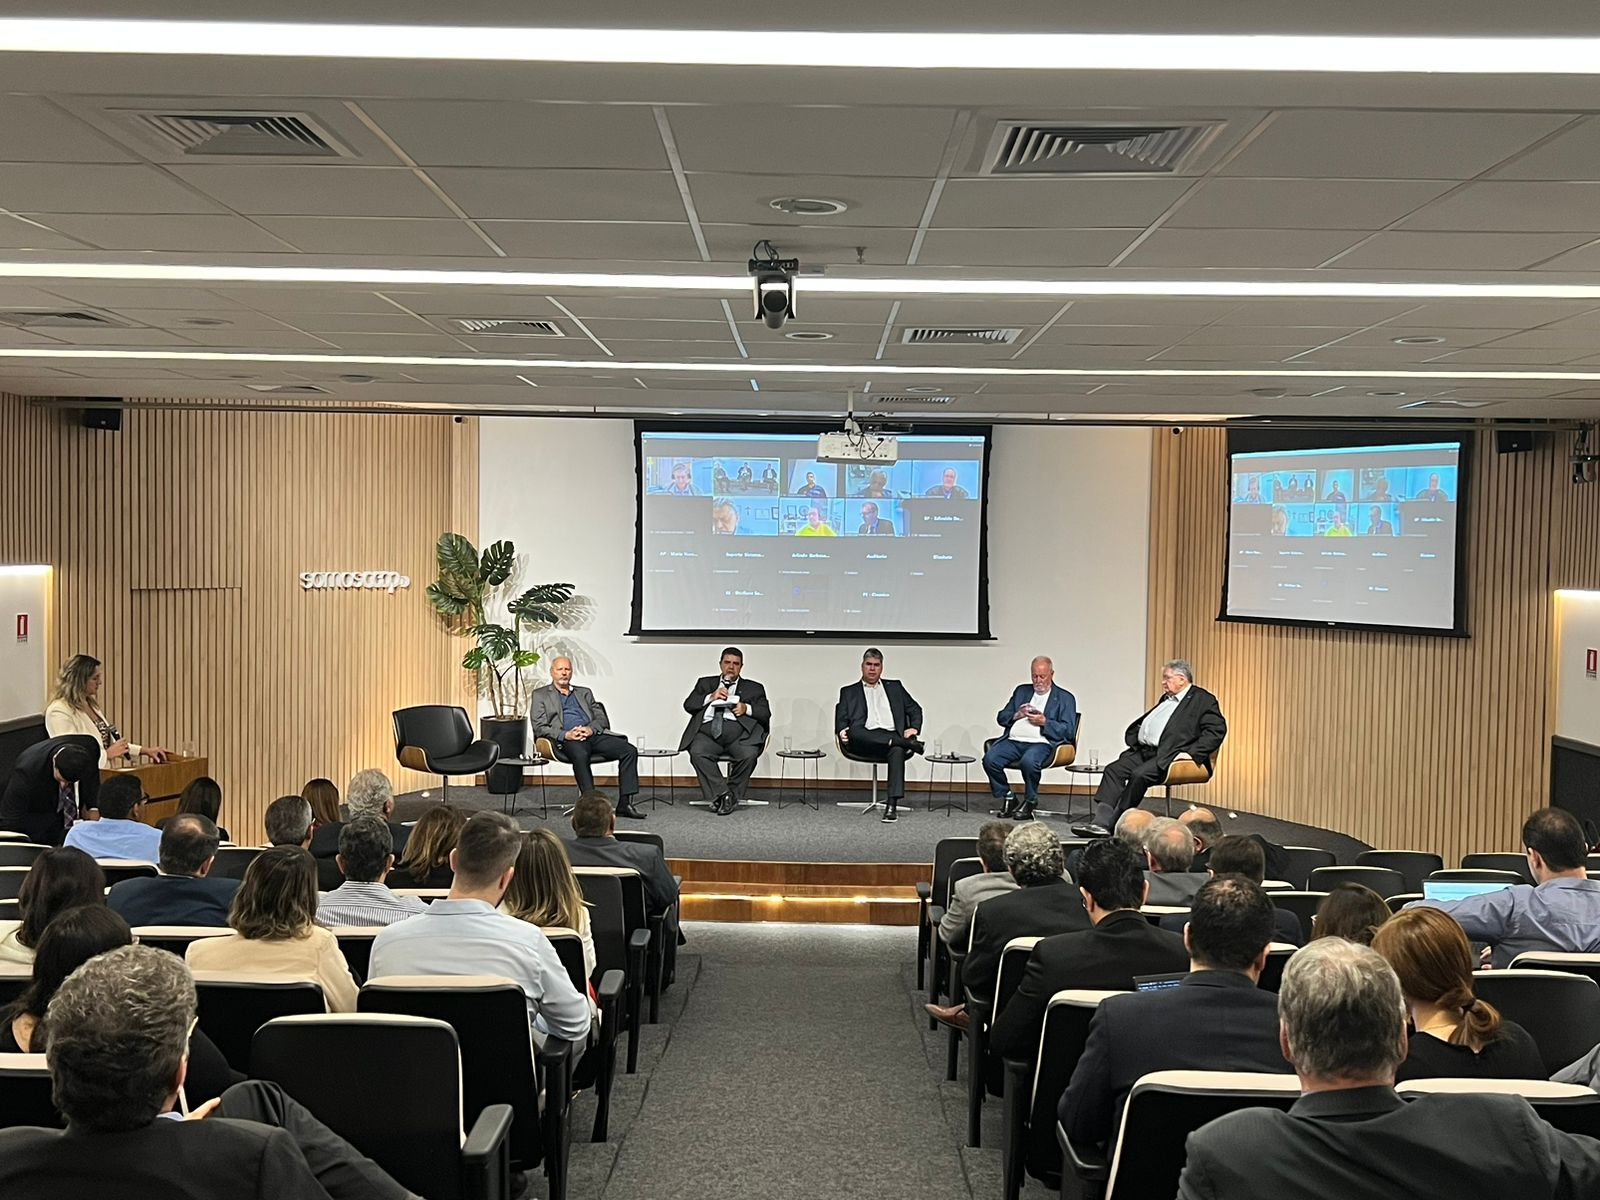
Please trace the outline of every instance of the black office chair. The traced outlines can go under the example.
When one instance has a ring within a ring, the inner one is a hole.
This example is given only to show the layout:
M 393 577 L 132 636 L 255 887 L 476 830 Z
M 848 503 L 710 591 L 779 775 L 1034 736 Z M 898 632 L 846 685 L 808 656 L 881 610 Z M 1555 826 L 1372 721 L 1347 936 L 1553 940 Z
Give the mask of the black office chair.
M 1360 853 L 1355 860 L 1356 865 L 1387 868 L 1400 872 L 1406 885 L 1404 890 L 1408 892 L 1421 892 L 1422 882 L 1431 873 L 1444 869 L 1444 862 L 1440 855 L 1429 852 L 1410 850 L 1369 850 Z
M 392 714 L 397 758 L 402 765 L 417 771 L 439 775 L 443 781 L 443 803 L 449 802 L 449 781 L 452 776 L 473 776 L 486 771 L 498 761 L 501 748 L 492 741 L 475 738 L 465 709 L 458 706 L 424 705 L 395 710 Z
M 862 816 L 880 806 L 879 793 L 879 768 L 887 764 L 886 755 L 881 757 L 876 754 L 863 754 L 843 741 L 836 730 L 835 735 L 836 746 L 841 756 L 849 761 L 869 765 L 871 769 L 871 800 L 863 806 L 860 801 L 837 801 L 835 806 L 846 807 L 860 807 Z M 908 759 L 916 755 L 908 753 Z
M 1368 888 L 1385 898 L 1418 889 L 1407 887 L 1404 876 L 1398 871 L 1390 868 L 1367 866 L 1335 866 L 1317 868 L 1311 872 L 1308 890 L 1330 891 L 1334 888 L 1346 883 L 1356 883 Z

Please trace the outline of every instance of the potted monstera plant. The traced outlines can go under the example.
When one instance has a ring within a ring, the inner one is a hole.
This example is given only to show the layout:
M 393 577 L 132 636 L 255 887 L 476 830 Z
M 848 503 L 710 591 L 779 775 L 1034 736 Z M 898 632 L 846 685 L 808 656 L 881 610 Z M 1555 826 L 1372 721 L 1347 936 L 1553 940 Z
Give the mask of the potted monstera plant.
M 440 535 L 436 548 L 437 579 L 426 589 L 429 602 L 455 632 L 473 642 L 461 661 L 463 669 L 474 673 L 479 694 L 487 698 L 493 714 L 480 718 L 481 736 L 498 742 L 505 757 L 522 757 L 526 749 L 526 719 L 530 687 L 525 673 L 539 661 L 540 655 L 525 642 L 533 628 L 558 624 L 561 608 L 573 595 L 572 583 L 543 583 L 517 591 L 517 552 L 511 540 L 495 541 L 480 553 L 469 538 L 454 532 Z

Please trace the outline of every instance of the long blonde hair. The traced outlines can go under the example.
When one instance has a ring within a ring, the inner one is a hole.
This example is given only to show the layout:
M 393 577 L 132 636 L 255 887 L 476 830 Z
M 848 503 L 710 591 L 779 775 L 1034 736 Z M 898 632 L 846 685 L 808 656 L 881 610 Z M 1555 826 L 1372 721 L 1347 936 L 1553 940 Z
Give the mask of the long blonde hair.
M 90 703 L 87 688 L 90 679 L 101 665 L 100 661 L 89 655 L 80 653 L 70 657 L 62 666 L 51 698 L 64 701 L 74 710 L 88 710 Z
M 515 872 L 503 902 L 506 911 L 517 918 L 539 926 L 559 926 L 579 930 L 585 909 L 582 894 L 562 840 L 546 828 L 537 828 L 526 833 L 515 864 Z
M 320 824 L 332 824 L 340 821 L 340 795 L 338 787 L 330 780 L 321 777 L 308 781 L 302 790 L 301 796 L 310 804 L 314 820 Z

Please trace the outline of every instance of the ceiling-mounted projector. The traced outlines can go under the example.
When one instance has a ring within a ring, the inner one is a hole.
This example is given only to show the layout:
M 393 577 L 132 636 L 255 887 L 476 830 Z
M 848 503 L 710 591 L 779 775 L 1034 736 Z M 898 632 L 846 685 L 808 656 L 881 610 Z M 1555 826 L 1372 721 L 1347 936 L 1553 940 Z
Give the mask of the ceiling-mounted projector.
M 847 431 L 819 434 L 815 458 L 821 462 L 846 464 L 865 463 L 895 463 L 898 459 L 897 438 L 847 429 Z

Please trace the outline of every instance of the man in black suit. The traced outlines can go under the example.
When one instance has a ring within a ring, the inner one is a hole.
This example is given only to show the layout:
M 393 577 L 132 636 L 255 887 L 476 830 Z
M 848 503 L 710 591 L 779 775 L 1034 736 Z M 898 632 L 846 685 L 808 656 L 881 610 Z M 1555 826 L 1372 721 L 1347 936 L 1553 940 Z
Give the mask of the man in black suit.
M 706 801 L 718 815 L 730 815 L 744 798 L 770 729 L 771 711 L 765 691 L 760 683 L 742 677 L 743 654 L 738 648 L 728 647 L 722 652 L 719 676 L 700 677 L 682 705 L 690 715 L 678 749 L 687 751 Z M 727 779 L 722 773 L 718 757 L 726 753 L 731 760 Z
M 962 970 L 962 983 L 980 997 L 994 995 L 1001 957 L 1008 942 L 1013 938 L 1035 936 L 1042 937 L 1089 928 L 1090 918 L 1077 891 L 1064 877 L 1064 854 L 1058 836 L 1041 820 L 1019 825 L 1005 839 L 1006 864 L 1019 889 L 986 899 L 973 911 L 970 950 Z M 925 1005 L 929 1014 L 944 1023 L 965 1029 L 971 1021 L 962 1004 L 944 1007 L 932 1003 Z
M 1299 1078 L 1303 1094 L 1288 1112 L 1255 1107 L 1230 1113 L 1189 1135 L 1179 1200 L 1286 1200 L 1297 1197 L 1336 1197 L 1340 1200 L 1456 1200 L 1460 1197 L 1576 1198 L 1600 1195 L 1600 1140 L 1554 1130 L 1519 1095 L 1435 1094 L 1404 1101 L 1394 1091 L 1395 1070 L 1406 1054 L 1405 1005 L 1395 973 L 1374 950 L 1336 938 L 1323 938 L 1298 951 L 1287 965 L 1279 994 L 1280 1047 Z
M 1255 987 L 1265 964 L 1273 928 L 1273 906 L 1263 891 L 1251 881 L 1233 875 L 1208 882 L 1195 897 L 1184 939 L 1190 955 L 1190 972 L 1176 988 L 1106 998 L 1091 1021 L 1086 1045 L 1060 1103 L 1059 1116 L 1068 1137 L 1083 1143 L 1113 1143 L 1128 1094 L 1143 1074 L 1168 1069 L 1287 1072 L 1278 1046 L 1277 996 Z
M 0 829 L 23 833 L 34 843 L 60 845 L 74 820 L 96 809 L 100 777 L 97 765 L 101 748 L 94 737 L 81 734 L 64 734 L 32 745 L 18 755 L 0 801 Z
M 1145 904 L 1160 906 L 1188 906 L 1199 889 L 1211 879 L 1207 870 L 1193 868 L 1195 841 L 1187 827 L 1180 822 L 1167 818 L 1156 818 L 1145 833 L 1143 841 L 1147 863 L 1146 875 L 1149 886 Z
M 159 853 L 160 876 L 123 880 L 112 887 L 105 902 L 132 926 L 157 925 L 226 926 L 233 897 L 239 886 L 239 880 L 208 877 L 220 841 L 216 826 L 202 814 L 182 813 L 169 819 L 161 834 Z
M 1256 843 L 1265 855 L 1265 879 L 1286 880 L 1291 872 L 1290 861 L 1284 847 L 1271 842 L 1258 833 L 1239 835 L 1226 835 L 1221 823 L 1212 811 L 1200 805 L 1191 805 L 1176 818 L 1188 827 L 1195 840 L 1196 851 L 1192 870 L 1209 869 L 1209 852 L 1223 836 L 1244 836 Z
M 1073 829 L 1089 836 L 1106 836 L 1122 811 L 1140 805 L 1147 790 L 1161 781 L 1174 760 L 1186 758 L 1207 767 L 1228 730 L 1215 696 L 1193 684 L 1193 670 L 1187 661 L 1176 659 L 1164 664 L 1161 674 L 1162 697 L 1158 703 L 1130 725 L 1125 734 L 1127 749 L 1105 769 L 1097 791 L 1094 824 Z
M 863 654 L 860 682 L 841 687 L 835 711 L 835 727 L 841 742 L 853 755 L 888 763 L 887 801 L 882 818 L 886 822 L 897 821 L 897 803 L 905 795 L 905 762 L 907 755 L 921 753 L 924 747 L 920 737 L 924 711 L 898 679 L 882 679 L 883 659 L 881 650 L 869 647 Z
M 1035 1056 L 1049 1001 L 1058 990 L 1069 989 L 1132 989 L 1134 975 L 1173 973 L 1187 969 L 1190 960 L 1181 936 L 1152 927 L 1140 912 L 1146 889 L 1143 856 L 1123 840 L 1113 838 L 1094 841 L 1084 850 L 1079 867 L 1079 892 L 1092 928 L 1048 937 L 1037 944 L 1017 990 L 1000 1013 L 991 1031 L 991 1046 L 999 1056 L 1031 1060 Z
M 1208 858 L 1210 876 L 1215 877 L 1230 875 L 1242 876 L 1259 886 L 1265 881 L 1265 858 L 1259 842 L 1250 836 L 1228 835 L 1215 842 Z M 1303 927 L 1293 912 L 1273 906 L 1274 922 L 1273 941 L 1295 946 L 1301 945 L 1304 939 Z M 1181 934 L 1190 919 L 1189 913 L 1164 915 L 1159 922 L 1161 928 Z
M 682 940 L 675 907 L 679 898 L 678 886 L 659 849 L 654 844 L 620 840 L 615 837 L 615 817 L 613 807 L 605 795 L 592 791 L 581 795 L 570 816 L 575 838 L 565 844 L 572 865 L 635 868 L 643 880 L 647 909 L 650 915 L 670 914 L 663 927 L 663 978 L 671 983 L 675 972 L 676 947 Z
M 413 1195 L 271 1083 L 252 1081 L 234 1086 L 184 1120 L 175 1112 L 188 1067 L 188 1041 L 197 1006 L 192 978 L 180 957 L 148 947 L 127 945 L 90 959 L 63 983 L 50 1004 L 48 1064 L 55 1103 L 67 1121 L 67 1130 L 15 1127 L 0 1131 L 0 1194 L 39 1200 L 75 1200 L 87 1196 L 146 1198 L 196 1196 L 265 1200 L 410 1200 Z

